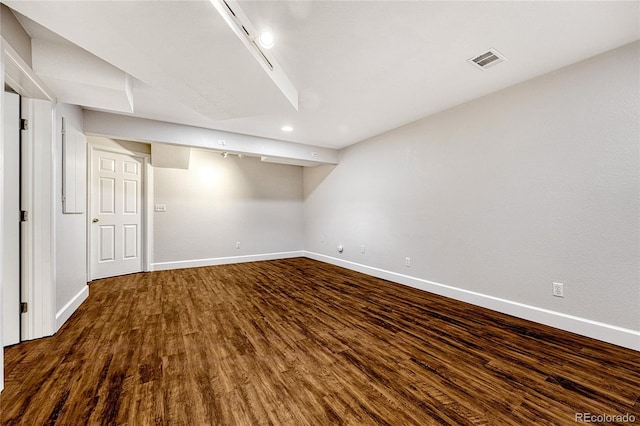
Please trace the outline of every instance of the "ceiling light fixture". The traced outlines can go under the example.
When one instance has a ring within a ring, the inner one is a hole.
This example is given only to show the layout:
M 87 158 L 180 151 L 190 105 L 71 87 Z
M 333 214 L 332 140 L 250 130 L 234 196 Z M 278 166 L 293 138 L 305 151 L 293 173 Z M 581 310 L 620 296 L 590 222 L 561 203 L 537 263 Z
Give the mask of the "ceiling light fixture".
M 259 44 L 265 49 L 269 49 L 273 47 L 275 42 L 275 37 L 272 31 L 271 31 L 267 29 L 260 33 L 258 40 Z
M 285 125 L 281 127 L 281 130 L 284 132 L 289 132 L 293 131 L 293 127 L 289 125 Z
M 210 0 L 211 3 L 236 35 L 259 63 L 263 69 L 278 87 L 282 93 L 296 110 L 298 110 L 298 91 L 286 75 L 281 67 L 274 58 L 269 58 L 265 52 L 269 47 L 273 46 L 275 39 L 273 32 L 266 26 L 262 33 L 258 32 L 244 13 L 237 0 Z

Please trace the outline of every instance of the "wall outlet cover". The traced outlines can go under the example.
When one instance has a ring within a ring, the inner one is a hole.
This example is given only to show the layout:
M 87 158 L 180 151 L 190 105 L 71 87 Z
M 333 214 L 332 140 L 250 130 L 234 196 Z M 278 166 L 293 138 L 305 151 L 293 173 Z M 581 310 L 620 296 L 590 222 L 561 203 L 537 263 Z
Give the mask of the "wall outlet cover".
M 553 296 L 558 297 L 564 297 L 564 292 L 563 283 L 559 283 L 553 282 L 552 285 L 552 292 Z

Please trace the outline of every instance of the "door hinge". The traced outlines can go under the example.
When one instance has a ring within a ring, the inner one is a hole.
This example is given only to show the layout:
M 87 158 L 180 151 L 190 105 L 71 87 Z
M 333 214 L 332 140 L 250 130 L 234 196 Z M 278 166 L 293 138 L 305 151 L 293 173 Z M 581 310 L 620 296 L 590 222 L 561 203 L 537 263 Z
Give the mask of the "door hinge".
M 20 213 L 20 220 L 21 222 L 25 222 L 28 221 L 28 212 L 23 210 L 21 210 Z
M 20 119 L 20 129 L 23 130 L 28 130 L 28 124 L 29 124 L 27 119 Z
M 27 313 L 28 311 L 28 303 L 26 302 L 21 302 L 20 305 L 20 313 Z

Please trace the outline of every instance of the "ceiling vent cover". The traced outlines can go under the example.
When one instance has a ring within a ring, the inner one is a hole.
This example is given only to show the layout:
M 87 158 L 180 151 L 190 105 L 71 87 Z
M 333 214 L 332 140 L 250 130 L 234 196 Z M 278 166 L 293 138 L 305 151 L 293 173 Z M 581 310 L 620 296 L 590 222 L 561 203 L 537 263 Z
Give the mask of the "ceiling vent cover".
M 485 70 L 506 61 L 507 59 L 497 51 L 492 48 L 486 52 L 475 57 L 468 59 L 467 61 L 481 69 Z

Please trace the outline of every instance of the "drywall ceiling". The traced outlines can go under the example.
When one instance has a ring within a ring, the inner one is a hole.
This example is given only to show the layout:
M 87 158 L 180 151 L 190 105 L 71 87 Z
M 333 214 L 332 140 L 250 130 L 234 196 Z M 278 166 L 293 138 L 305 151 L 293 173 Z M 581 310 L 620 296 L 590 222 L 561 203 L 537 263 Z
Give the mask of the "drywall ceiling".
M 83 1 L 4 1 L 10 8 L 133 77 L 133 116 L 143 117 L 339 149 L 407 123 L 640 39 L 639 1 L 576 2 L 572 1 L 529 2 L 345 1 L 239 1 L 239 5 L 257 30 L 270 26 L 276 36 L 276 46 L 266 53 L 278 61 L 299 93 L 299 110 L 292 107 L 209 1 L 149 1 L 105 2 Z M 484 72 L 466 61 L 492 47 L 509 60 Z M 285 123 L 295 128 L 287 134 L 280 130 Z M 31 36 L 46 38 L 42 33 Z

